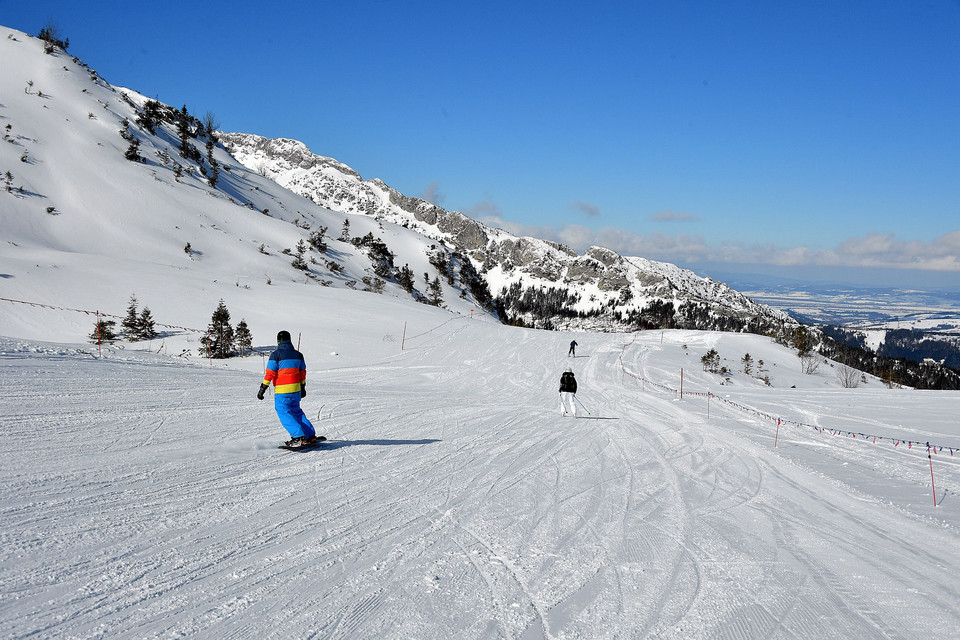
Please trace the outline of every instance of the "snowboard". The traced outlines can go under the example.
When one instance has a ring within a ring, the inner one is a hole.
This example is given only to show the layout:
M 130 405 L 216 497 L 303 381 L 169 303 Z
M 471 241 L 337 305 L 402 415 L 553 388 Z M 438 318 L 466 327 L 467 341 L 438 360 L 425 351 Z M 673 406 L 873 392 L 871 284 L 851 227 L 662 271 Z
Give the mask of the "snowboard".
M 304 451 L 313 449 L 320 445 L 322 442 L 326 441 L 326 437 L 318 435 L 316 441 L 310 444 L 306 445 L 302 445 L 298 447 L 294 447 L 282 444 L 277 447 L 280 449 L 284 449 L 290 451 Z

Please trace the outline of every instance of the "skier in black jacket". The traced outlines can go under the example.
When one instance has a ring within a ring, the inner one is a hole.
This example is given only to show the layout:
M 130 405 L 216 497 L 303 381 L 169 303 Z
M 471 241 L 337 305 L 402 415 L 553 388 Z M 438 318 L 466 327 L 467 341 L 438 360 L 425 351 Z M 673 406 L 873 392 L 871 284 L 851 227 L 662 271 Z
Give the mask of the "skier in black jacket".
M 568 412 L 574 417 L 577 417 L 576 412 L 576 402 L 575 395 L 577 391 L 577 383 L 572 370 L 568 368 L 562 375 L 560 381 L 560 408 L 562 416 L 566 416 Z

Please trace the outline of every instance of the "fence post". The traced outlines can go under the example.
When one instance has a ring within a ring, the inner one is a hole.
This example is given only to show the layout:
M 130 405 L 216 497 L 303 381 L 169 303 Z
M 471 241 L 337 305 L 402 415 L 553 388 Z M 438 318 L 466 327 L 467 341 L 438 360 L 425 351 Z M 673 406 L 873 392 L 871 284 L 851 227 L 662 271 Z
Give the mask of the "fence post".
M 928 459 L 929 459 L 931 475 L 931 482 L 932 486 L 933 494 L 934 507 L 937 507 L 937 503 L 935 486 L 933 470 L 932 463 L 932 459 L 929 441 L 927 444 Z

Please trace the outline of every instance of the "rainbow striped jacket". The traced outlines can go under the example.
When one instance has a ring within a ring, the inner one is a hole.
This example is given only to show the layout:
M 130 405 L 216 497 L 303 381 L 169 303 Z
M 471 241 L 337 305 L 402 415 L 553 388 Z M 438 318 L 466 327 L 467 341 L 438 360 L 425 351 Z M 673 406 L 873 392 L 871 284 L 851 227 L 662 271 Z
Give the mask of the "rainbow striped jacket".
M 304 359 L 301 353 L 295 349 L 290 341 L 283 341 L 271 355 L 265 373 L 263 384 L 268 385 L 272 382 L 275 386 L 275 394 L 285 394 L 300 393 L 302 384 L 306 379 L 306 368 Z

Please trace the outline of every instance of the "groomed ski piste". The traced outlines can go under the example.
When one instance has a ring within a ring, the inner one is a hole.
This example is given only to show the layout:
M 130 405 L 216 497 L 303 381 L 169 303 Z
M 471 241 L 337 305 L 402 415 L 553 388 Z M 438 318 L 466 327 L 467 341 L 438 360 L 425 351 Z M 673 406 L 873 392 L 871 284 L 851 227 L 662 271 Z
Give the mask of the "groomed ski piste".
M 465 317 L 354 292 L 349 324 L 310 332 L 289 325 L 307 359 L 309 385 L 303 408 L 330 442 L 306 453 L 277 450 L 284 437 L 269 400 L 256 401 L 265 352 L 224 362 L 157 355 L 157 343 L 99 349 L 94 345 L 4 338 L 0 343 L 0 377 L 5 397 L 0 414 L 0 638 L 79 638 L 950 638 L 960 630 L 960 459 L 957 415 L 960 393 L 888 389 L 873 378 L 858 389 L 841 388 L 830 363 L 805 376 L 795 353 L 760 336 L 667 330 L 624 334 L 573 334 L 504 327 L 485 317 Z M 703 371 L 699 357 L 714 347 L 732 369 L 745 352 L 764 362 L 772 387 L 740 372 L 724 379 Z M 580 418 L 560 417 L 557 388 L 560 374 L 570 366 L 579 380 Z M 333 324 L 349 310 L 332 304 L 322 313 Z M 578 358 L 566 357 L 571 337 L 579 341 Z M 947 447 L 930 455 L 917 441 Z

